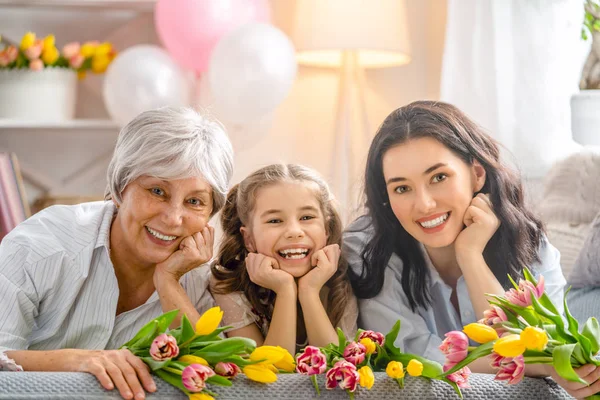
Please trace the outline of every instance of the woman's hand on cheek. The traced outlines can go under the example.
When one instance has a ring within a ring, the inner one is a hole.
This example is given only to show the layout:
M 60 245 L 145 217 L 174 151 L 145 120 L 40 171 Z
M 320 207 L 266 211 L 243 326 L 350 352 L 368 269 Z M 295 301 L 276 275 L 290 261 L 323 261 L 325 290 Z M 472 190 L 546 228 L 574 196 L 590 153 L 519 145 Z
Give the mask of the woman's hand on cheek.
M 272 290 L 278 294 L 282 291 L 290 289 L 295 291 L 296 287 L 294 279 L 292 275 L 280 269 L 279 265 L 276 259 L 272 258 L 260 253 L 249 253 L 245 260 L 245 264 L 251 281 L 260 286 Z
M 339 245 L 333 244 L 324 247 L 324 248 L 313 253 L 311 262 L 315 267 L 312 269 L 305 275 L 299 279 L 298 285 L 300 291 L 316 291 L 318 293 L 328 280 L 334 275 L 337 270 L 339 260 L 341 251 Z
M 472 199 L 470 206 L 467 209 L 464 216 L 464 223 L 466 227 L 458 236 L 455 241 L 455 248 L 457 259 L 474 255 L 481 256 L 487 244 L 500 225 L 500 221 L 494 212 L 488 195 L 480 193 Z
M 185 238 L 181 242 L 178 250 L 173 253 L 167 259 L 156 266 L 155 275 L 160 274 L 170 274 L 178 281 L 184 274 L 211 260 L 213 254 L 214 238 L 214 228 L 208 224 L 203 230 Z

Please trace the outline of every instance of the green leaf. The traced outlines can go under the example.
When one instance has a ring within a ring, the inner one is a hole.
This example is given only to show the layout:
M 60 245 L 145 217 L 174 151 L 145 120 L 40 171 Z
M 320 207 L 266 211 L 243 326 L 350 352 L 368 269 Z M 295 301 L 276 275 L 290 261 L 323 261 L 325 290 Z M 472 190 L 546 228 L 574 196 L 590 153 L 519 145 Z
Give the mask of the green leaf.
M 347 340 L 345 335 L 343 331 L 338 327 L 337 329 L 338 343 L 338 351 L 342 354 L 347 344 Z
M 571 361 L 571 356 L 577 344 L 573 343 L 571 344 L 567 344 L 555 347 L 552 354 L 553 358 L 553 365 L 557 373 L 563 378 L 570 381 L 577 382 L 587 385 L 587 382 L 580 378 L 574 370 Z
M 590 317 L 584 325 L 581 334 L 585 337 L 590 341 L 590 351 L 592 355 L 596 355 L 600 349 L 600 326 L 597 319 L 594 317 Z
M 179 310 L 176 309 L 168 312 L 156 318 L 156 321 L 158 321 L 158 329 L 159 333 L 163 333 L 167 330 L 179 313 Z
M 145 362 L 150 368 L 152 371 L 156 371 L 167 366 L 171 363 L 171 359 L 170 359 L 163 361 L 157 361 L 155 360 L 151 357 L 141 357 L 141 360 Z
M 233 355 L 225 357 L 220 361 L 225 362 L 230 362 L 236 364 L 237 366 L 242 367 L 249 365 L 255 364 L 258 362 L 251 361 L 243 358 L 238 355 Z
M 232 386 L 232 382 L 228 379 L 224 377 L 218 375 L 214 375 L 206 379 L 206 382 L 210 384 L 214 384 L 224 386 Z
M 247 353 L 251 353 L 256 347 L 256 343 L 254 340 L 242 337 L 232 337 L 217 341 L 216 341 L 200 349 L 195 350 L 194 354 L 198 354 L 200 352 L 204 352 L 211 353 L 209 352 L 221 353 L 225 356 L 235 354 Z
M 466 366 L 475 360 L 488 355 L 492 353 L 495 341 L 491 341 L 481 345 L 476 348 L 468 354 L 466 358 L 459 362 L 453 367 L 446 372 L 442 372 L 441 376 L 446 376 L 455 372 Z
M 385 341 L 384 346 L 386 350 L 390 357 L 401 354 L 401 349 L 395 346 L 395 342 L 398 336 L 400 329 L 401 325 L 401 321 L 399 319 L 385 337 Z
M 443 372 L 442 365 L 437 362 L 412 354 L 406 353 L 402 353 L 398 355 L 391 355 L 390 360 L 402 362 L 402 364 L 406 367 L 410 361 L 410 360 L 415 359 L 423 364 L 423 369 L 422 376 L 428 378 L 432 378 L 439 379 Z
M 454 382 L 445 377 L 441 379 L 441 380 L 447 383 L 452 386 L 455 391 L 459 397 L 459 398 L 463 399 L 463 396 L 461 391 L 457 384 Z
M 577 339 L 573 335 L 567 331 L 565 329 L 564 321 L 560 315 L 554 313 L 543 306 L 537 299 L 535 295 L 531 294 L 531 298 L 533 307 L 537 313 L 551 320 L 555 324 L 557 332 L 561 339 L 571 343 L 576 343 Z
M 195 332 L 194 328 L 189 320 L 185 314 L 184 314 L 182 318 L 181 324 L 182 332 L 180 340 L 182 344 L 186 342 L 195 336 Z
M 152 340 L 157 334 L 158 327 L 158 323 L 156 320 L 152 320 L 142 327 L 134 337 L 129 341 L 120 347 L 120 349 L 127 348 L 131 348 L 139 341 L 147 337 L 152 336 Z
M 184 386 L 181 379 L 181 376 L 162 370 L 158 370 L 154 371 L 155 374 L 166 382 L 178 388 L 186 393 L 188 393 L 186 388 Z

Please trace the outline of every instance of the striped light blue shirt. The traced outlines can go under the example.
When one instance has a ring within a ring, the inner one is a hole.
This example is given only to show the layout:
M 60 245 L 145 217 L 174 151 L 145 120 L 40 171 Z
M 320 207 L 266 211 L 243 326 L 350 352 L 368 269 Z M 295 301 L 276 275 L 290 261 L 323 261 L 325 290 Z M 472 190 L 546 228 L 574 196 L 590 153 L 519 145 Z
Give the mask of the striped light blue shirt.
M 401 285 L 402 261 L 396 254 L 392 254 L 385 270 L 383 287 L 375 297 L 368 299 L 359 299 L 359 312 L 358 327 L 387 333 L 397 321 L 401 319 L 401 328 L 396 344 L 405 352 L 420 355 L 443 364 L 446 358 L 438 348 L 447 332 L 454 330 L 462 330 L 464 326 L 477 320 L 464 277 L 458 279 L 456 288 L 460 314 L 458 314 L 451 301 L 452 288 L 443 281 L 423 248 L 426 262 L 430 272 L 430 279 L 428 287 L 432 303 L 428 309 L 418 307 L 416 313 L 412 311 Z M 560 252 L 545 239 L 539 251 L 540 262 L 530 268 L 535 275 L 543 274 L 545 281 L 545 291 L 562 313 L 565 281 L 560 264 Z M 361 252 L 372 235 L 373 229 L 369 219 L 365 217 L 358 220 L 344 234 L 343 253 L 352 269 L 359 274 L 362 269 Z
M 9 350 L 47 350 L 68 348 L 89 349 L 115 349 L 131 339 L 144 324 L 163 313 L 156 290 L 142 306 L 115 316 L 119 292 L 118 284 L 108 252 L 110 227 L 116 209 L 112 202 L 93 202 L 72 206 L 53 206 L 36 214 L 18 226 L 5 237 L 0 245 L 0 353 Z M 201 313 L 213 306 L 214 302 L 208 290 L 210 270 L 205 265 L 191 271 L 182 277 L 180 283 L 197 309 Z

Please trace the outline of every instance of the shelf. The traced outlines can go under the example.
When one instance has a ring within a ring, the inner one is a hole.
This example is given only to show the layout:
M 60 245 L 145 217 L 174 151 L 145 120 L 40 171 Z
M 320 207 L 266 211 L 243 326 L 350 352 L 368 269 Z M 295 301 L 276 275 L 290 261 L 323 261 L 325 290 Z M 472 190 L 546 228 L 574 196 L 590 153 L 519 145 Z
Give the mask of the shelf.
M 88 10 L 129 10 L 143 12 L 151 12 L 154 8 L 156 0 L 0 0 L 0 7 L 29 8 L 35 7 L 40 8 L 64 8 Z
M 106 119 L 78 119 L 67 121 L 38 121 L 22 120 L 0 119 L 0 131 L 9 129 L 14 130 L 18 129 L 29 130 L 51 129 L 60 130 L 117 130 L 119 127 L 114 121 Z

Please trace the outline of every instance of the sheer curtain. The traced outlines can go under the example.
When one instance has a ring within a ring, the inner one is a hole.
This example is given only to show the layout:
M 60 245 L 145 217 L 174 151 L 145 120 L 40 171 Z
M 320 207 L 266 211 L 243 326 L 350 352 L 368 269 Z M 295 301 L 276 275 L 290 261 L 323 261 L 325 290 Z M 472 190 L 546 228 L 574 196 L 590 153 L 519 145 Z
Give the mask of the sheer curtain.
M 441 84 L 441 99 L 455 104 L 477 121 L 509 151 L 508 159 L 515 161 L 525 177 L 531 180 L 539 180 L 556 160 L 563 158 L 579 148 L 571 139 L 570 114 L 570 96 L 577 91 L 581 68 L 590 45 L 579 38 L 583 17 L 583 1 L 562 0 L 449 0 Z

